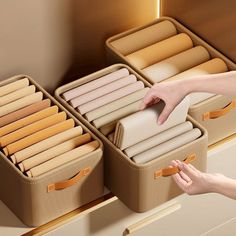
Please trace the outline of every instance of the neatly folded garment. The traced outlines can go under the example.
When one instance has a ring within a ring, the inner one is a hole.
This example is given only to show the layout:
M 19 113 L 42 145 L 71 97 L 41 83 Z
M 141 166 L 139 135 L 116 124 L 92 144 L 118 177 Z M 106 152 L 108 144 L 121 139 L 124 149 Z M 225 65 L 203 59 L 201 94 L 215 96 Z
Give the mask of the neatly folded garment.
M 228 71 L 227 65 L 226 64 L 222 59 L 218 58 L 215 58 L 208 61 L 190 69 L 172 77 L 164 81 L 169 81 L 183 79 L 190 79 L 195 76 L 200 76 L 209 74 L 213 74 L 220 73 Z M 205 100 L 211 97 L 215 96 L 215 94 L 209 93 L 204 93 L 200 92 L 198 93 L 194 93 L 190 94 L 190 101 L 191 105 L 193 105 Z
M 35 177 L 47 172 L 55 168 L 63 165 L 67 163 L 83 156 L 92 152 L 98 148 L 99 147 L 99 143 L 97 140 L 89 143 L 85 144 L 70 151 L 56 157 L 31 169 L 25 173 L 30 177 Z
M 3 96 L 10 93 L 22 88 L 27 87 L 29 84 L 29 80 L 28 78 L 24 78 L 19 80 L 18 80 L 10 83 L 6 85 L 0 87 L 0 96 Z
M 132 158 L 132 159 L 135 163 L 142 164 L 146 163 L 164 154 L 191 142 L 195 140 L 199 137 L 201 136 L 201 131 L 197 128 L 195 128 L 191 130 L 172 139 L 154 147 L 148 150 L 133 157 Z
M 182 72 L 198 65 L 205 62 L 210 59 L 210 56 L 208 52 L 204 47 L 200 46 L 195 47 L 178 54 L 166 59 L 148 67 L 144 68 L 142 71 L 153 83 L 156 83 L 166 79 Z
M 190 121 L 186 121 L 186 122 L 180 124 L 166 130 L 143 141 L 140 142 L 130 147 L 125 149 L 124 152 L 128 157 L 132 157 L 143 152 L 148 150 L 158 145 L 182 134 L 193 129 L 193 126 L 191 122 Z
M 111 122 L 111 123 L 104 126 L 100 128 L 100 132 L 104 135 L 106 136 L 111 133 L 114 132 L 116 125 L 117 121 L 115 121 Z
M 92 123 L 96 128 L 99 128 L 108 124 L 114 121 L 116 121 L 127 116 L 132 114 L 140 110 L 140 106 L 142 102 L 142 100 L 139 100 L 124 107 L 114 111 L 99 118 L 94 120 Z
M 9 124 L 4 126 L 5 127 L 0 128 L 0 137 L 4 136 L 4 135 L 8 134 L 17 130 L 33 123 L 40 120 L 50 116 L 54 114 L 58 113 L 58 108 L 57 106 L 53 106 L 44 109 L 26 117 Z
M 47 99 L 37 102 L 25 107 L 18 110 L 10 113 L 4 116 L 0 117 L 0 127 L 7 126 L 5 125 L 11 124 L 11 123 L 28 116 L 32 114 L 47 108 L 49 107 L 51 103 L 50 99 Z
M 93 90 L 103 86 L 107 84 L 117 80 L 123 77 L 125 77 L 129 75 L 129 73 L 128 69 L 124 68 L 123 68 L 116 71 L 103 76 L 97 79 L 70 90 L 62 94 L 62 97 L 67 101 L 68 101 L 76 97 L 89 92 Z
M 4 147 L 25 137 L 35 133 L 39 131 L 54 125 L 66 120 L 67 115 L 66 114 L 64 111 L 59 113 L 58 113 L 42 119 L 26 126 L 8 134 L 1 137 L 0 138 L 0 146 L 3 147 Z
M 132 65 L 139 69 L 142 69 L 167 58 L 177 54 L 193 47 L 193 43 L 191 39 L 188 35 L 184 33 L 181 33 L 176 35 L 157 43 L 140 50 L 130 54 L 126 56 L 127 61 Z
M 28 170 L 49 160 L 64 153 L 72 150 L 79 146 L 80 146 L 91 141 L 91 135 L 88 133 L 84 134 L 77 137 L 76 137 L 60 144 L 50 148 L 38 154 L 33 156 L 30 158 L 23 161 L 18 165 L 21 171 L 23 172 Z
M 132 75 L 127 76 L 108 84 L 96 89 L 92 91 L 74 98 L 69 102 L 74 108 L 83 104 L 87 103 L 112 92 L 128 85 L 136 82 L 137 80 L 136 76 L 132 74 Z
M 129 54 L 146 47 L 155 43 L 163 40 L 177 34 L 177 32 L 176 28 L 173 23 L 167 20 L 164 20 L 163 22 L 157 23 L 145 28 L 132 33 L 119 39 L 112 41 L 114 42 L 109 43 L 117 50 L 122 54 L 125 55 Z
M 17 141 L 6 146 L 3 150 L 5 155 L 8 156 L 34 144 L 52 136 L 56 134 L 60 133 L 73 127 L 74 127 L 75 123 L 73 119 L 68 119 L 70 120 L 63 121 L 57 124 L 47 128 L 39 131 L 35 133 Z
M 140 142 L 157 134 L 163 131 L 186 121 L 187 114 L 189 107 L 189 97 L 187 97 L 179 104 L 178 104 L 164 124 L 160 125 L 157 124 L 157 120 L 162 111 L 164 107 L 164 102 L 160 102 L 142 111 L 137 112 L 120 120 L 119 121 L 116 126 L 114 141 L 115 145 L 122 150 Z
M 43 93 L 41 92 L 36 92 L 36 93 L 29 95 L 12 102 L 0 107 L 0 117 L 10 113 L 27 106 L 40 101 L 43 99 Z
M 88 121 L 92 121 L 114 111 L 124 107 L 141 99 L 145 96 L 149 89 L 150 88 L 144 88 L 119 99 L 100 107 L 85 114 L 85 116 Z
M 31 94 L 35 93 L 36 89 L 37 88 L 33 85 L 29 86 L 28 86 L 15 91 L 1 97 L 0 98 L 0 106 L 2 106 L 12 102 L 16 100 Z
M 10 156 L 10 158 L 14 164 L 18 163 L 39 153 L 44 151 L 48 149 L 64 142 L 75 137 L 80 136 L 83 132 L 83 130 L 81 126 L 77 126 L 73 128 L 72 128 L 52 136 L 34 144 L 19 151 Z
M 127 95 L 144 88 L 144 84 L 142 81 L 138 81 L 136 82 L 119 89 L 114 91 L 111 93 L 105 95 L 94 100 L 77 107 L 77 110 L 82 114 L 84 114 L 97 108 L 107 104 L 116 100 Z

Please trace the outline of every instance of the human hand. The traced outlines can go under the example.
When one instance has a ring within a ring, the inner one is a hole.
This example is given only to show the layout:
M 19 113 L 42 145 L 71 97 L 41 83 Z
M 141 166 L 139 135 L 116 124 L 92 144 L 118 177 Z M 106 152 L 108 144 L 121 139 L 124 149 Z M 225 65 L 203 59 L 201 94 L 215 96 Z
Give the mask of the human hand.
M 184 98 L 187 94 L 187 92 L 184 85 L 181 81 L 168 81 L 170 82 L 165 82 L 156 84 L 149 90 L 143 99 L 140 108 L 142 110 L 148 107 L 157 103 L 161 100 L 165 102 L 165 106 L 163 110 L 158 119 L 158 124 L 163 124 L 168 118 L 171 113 L 174 109 Z
M 177 185 L 185 192 L 190 195 L 200 194 L 212 192 L 211 180 L 214 175 L 212 174 L 204 173 L 198 170 L 192 165 L 191 164 L 187 164 L 178 160 L 174 161 L 172 161 L 171 164 L 172 166 L 176 166 L 181 170 L 179 173 L 175 174 L 172 176 Z

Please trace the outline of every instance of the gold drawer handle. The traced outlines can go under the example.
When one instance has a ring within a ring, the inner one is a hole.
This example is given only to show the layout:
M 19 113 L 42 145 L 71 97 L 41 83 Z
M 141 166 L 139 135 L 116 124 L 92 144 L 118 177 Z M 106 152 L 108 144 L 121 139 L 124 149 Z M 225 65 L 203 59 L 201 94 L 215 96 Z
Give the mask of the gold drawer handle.
M 167 177 L 175 174 L 181 171 L 178 169 L 180 168 L 176 167 L 171 166 L 171 167 L 164 168 L 156 171 L 154 173 L 154 179 L 156 179 L 162 176 L 163 177 Z M 192 162 L 197 159 L 196 154 L 192 154 L 187 157 L 187 158 L 182 161 L 187 164 L 188 164 Z
M 205 121 L 211 119 L 215 119 L 223 116 L 227 114 L 233 110 L 235 107 L 236 109 L 236 100 L 233 100 L 233 101 L 223 108 L 218 110 L 213 111 L 204 113 L 202 116 L 202 120 Z
M 129 235 L 136 232 L 137 231 L 162 218 L 172 213 L 181 208 L 181 204 L 175 201 L 170 203 L 166 206 L 166 205 L 156 213 L 141 220 L 134 224 L 127 227 L 124 235 Z

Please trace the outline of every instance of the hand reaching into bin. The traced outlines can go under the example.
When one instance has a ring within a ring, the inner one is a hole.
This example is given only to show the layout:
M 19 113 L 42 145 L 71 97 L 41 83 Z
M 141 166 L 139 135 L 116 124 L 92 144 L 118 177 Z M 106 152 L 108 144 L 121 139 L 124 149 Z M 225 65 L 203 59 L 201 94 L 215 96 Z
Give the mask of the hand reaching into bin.
M 140 109 L 144 109 L 147 107 L 157 103 L 161 100 L 165 101 L 165 106 L 161 114 L 158 119 L 158 123 L 162 124 L 166 121 L 170 114 L 174 109 L 184 98 L 186 96 L 191 93 L 196 92 L 205 92 L 209 93 L 225 95 L 230 96 L 236 96 L 236 71 L 231 71 L 223 73 L 207 75 L 196 77 L 189 79 L 185 79 L 181 80 L 164 82 L 155 84 L 148 92 L 145 96 L 142 102 Z
M 231 71 L 223 73 L 207 75 L 181 80 L 164 82 L 156 84 L 150 89 L 143 99 L 140 109 L 144 109 L 147 107 L 157 103 L 161 100 L 165 101 L 165 106 L 161 114 L 158 119 L 158 124 L 163 124 L 177 105 L 189 94 L 195 92 L 205 92 L 230 96 L 236 97 L 236 71 Z M 178 160 L 170 162 L 172 166 L 177 166 L 181 171 L 173 176 L 174 180 L 183 191 L 190 195 L 201 194 L 213 192 L 221 194 L 231 198 L 236 199 L 236 180 L 231 179 L 221 174 L 216 174 L 204 173 L 198 170 L 190 164 L 186 164 Z

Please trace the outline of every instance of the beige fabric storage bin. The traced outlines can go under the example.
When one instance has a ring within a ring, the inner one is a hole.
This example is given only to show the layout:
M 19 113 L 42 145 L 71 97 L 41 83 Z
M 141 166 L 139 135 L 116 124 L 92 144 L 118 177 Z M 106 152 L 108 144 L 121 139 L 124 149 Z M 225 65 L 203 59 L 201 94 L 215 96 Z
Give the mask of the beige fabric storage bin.
M 23 223 L 29 226 L 38 226 L 43 224 L 94 200 L 102 196 L 104 187 L 103 180 L 103 143 L 72 115 L 30 77 L 23 75 L 15 76 L 3 81 L 0 84 L 2 86 L 25 77 L 29 78 L 30 84 L 36 85 L 36 91 L 42 91 L 44 99 L 49 98 L 51 101 L 51 105 L 56 105 L 59 107 L 59 111 L 65 111 L 67 115 L 67 118 L 72 118 L 75 122 L 76 126 L 80 125 L 83 129 L 85 133 L 90 133 L 93 140 L 99 140 L 99 147 L 94 151 L 90 153 L 65 164 L 37 177 L 30 178 L 25 175 L 0 151 L 0 184 L 1 188 L 0 195 L 0 199 L 21 219 Z M 53 184 L 57 182 L 57 186 Z M 55 189 L 51 188 L 49 187 L 55 187 Z
M 176 149 L 145 164 L 136 164 L 130 159 L 107 138 L 81 115 L 67 102 L 61 96 L 64 92 L 94 80 L 109 73 L 113 72 L 122 68 L 126 68 L 148 87 L 152 86 L 147 82 L 131 68 L 122 64 L 116 64 L 77 80 L 58 88 L 55 92 L 55 97 L 70 111 L 99 137 L 100 137 L 104 144 L 105 175 L 105 185 L 122 201 L 132 210 L 138 212 L 143 212 L 148 210 L 171 199 L 182 193 L 174 182 L 171 177 L 159 177 L 161 168 L 167 168 L 167 172 L 171 160 L 176 159 L 183 160 L 194 153 L 198 157 L 193 163 L 199 170 L 206 171 L 207 140 L 207 131 L 190 117 L 187 118 L 197 127 L 202 131 L 202 136 L 196 140 L 188 144 Z
M 235 120 L 236 116 L 235 102 L 236 102 L 235 98 L 228 97 L 219 95 L 216 95 L 205 100 L 195 104 L 191 106 L 189 110 L 189 114 L 197 121 L 203 125 L 208 131 L 209 139 L 208 143 L 209 145 L 221 140 L 228 136 L 233 135 L 236 131 L 236 124 Z M 218 51 L 196 35 L 175 20 L 171 18 L 167 17 L 162 17 L 146 25 L 132 29 L 122 33 L 109 38 L 106 42 L 107 55 L 109 63 L 112 64 L 118 62 L 122 62 L 129 65 L 143 77 L 152 84 L 153 83 L 148 76 L 147 76 L 139 69 L 127 60 L 124 54 L 123 54 L 114 47 L 112 43 L 116 40 L 124 38 L 129 35 L 140 31 L 147 28 L 161 22 L 167 20 L 173 23 L 177 29 L 177 33 L 185 33 L 190 36 L 193 42 L 193 46 L 198 46 L 200 45 L 206 48 L 211 58 L 217 57 L 222 59 L 226 64 L 229 70 L 236 70 L 236 65 L 226 57 Z M 122 44 L 122 46 L 129 48 L 129 44 Z M 146 43 L 145 47 L 151 44 Z M 153 33 L 148 33 L 154 37 Z M 145 36 L 148 38 L 148 35 Z M 133 45 L 130 46 L 133 48 Z

